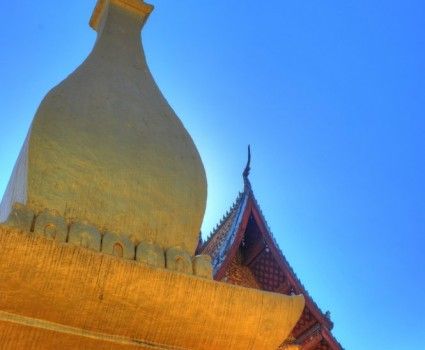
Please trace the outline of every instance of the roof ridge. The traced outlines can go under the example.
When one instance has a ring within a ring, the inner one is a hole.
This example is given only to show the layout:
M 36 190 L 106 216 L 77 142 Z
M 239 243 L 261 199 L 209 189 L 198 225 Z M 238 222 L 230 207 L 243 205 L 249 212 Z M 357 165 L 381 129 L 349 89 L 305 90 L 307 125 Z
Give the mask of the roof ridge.
M 215 225 L 215 226 L 212 231 L 208 234 L 207 238 L 204 243 L 203 242 L 202 249 L 203 249 L 207 246 L 212 239 L 220 230 L 227 221 L 231 217 L 233 213 L 240 204 L 241 204 L 244 193 L 245 195 L 245 190 L 244 192 L 240 192 L 231 206 L 229 210 L 226 211 L 226 214 L 224 214 L 219 223 Z

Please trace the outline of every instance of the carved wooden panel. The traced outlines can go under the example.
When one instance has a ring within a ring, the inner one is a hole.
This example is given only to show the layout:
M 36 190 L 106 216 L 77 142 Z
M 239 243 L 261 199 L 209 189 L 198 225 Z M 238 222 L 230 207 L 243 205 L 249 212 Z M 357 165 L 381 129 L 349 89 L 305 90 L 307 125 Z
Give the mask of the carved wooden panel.
M 277 291 L 282 288 L 285 284 L 285 276 L 283 270 L 282 271 L 275 260 L 266 249 L 255 261 L 251 266 L 252 271 L 264 290 L 271 291 Z
M 303 312 L 301 317 L 294 329 L 293 333 L 297 338 L 317 323 L 317 321 L 312 314 L 308 308 L 306 307 Z
M 229 265 L 228 270 L 226 273 L 226 282 L 229 283 L 243 286 L 256 289 L 262 289 L 249 267 L 242 264 L 242 256 L 240 252 L 238 253 Z

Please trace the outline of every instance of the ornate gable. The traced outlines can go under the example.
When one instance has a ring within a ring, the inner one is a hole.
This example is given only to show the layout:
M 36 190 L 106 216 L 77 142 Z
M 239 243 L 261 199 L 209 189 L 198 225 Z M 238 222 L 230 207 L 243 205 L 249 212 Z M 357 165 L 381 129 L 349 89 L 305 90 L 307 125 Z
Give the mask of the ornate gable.
M 333 326 L 328 314 L 324 314 L 316 304 L 303 286 L 284 256 L 271 232 L 256 200 L 247 176 L 246 175 L 244 191 L 240 194 L 232 207 L 199 250 L 204 254 L 208 254 L 212 257 L 215 279 L 224 282 L 262 290 L 290 295 L 295 294 L 303 294 L 307 302 L 301 318 L 292 332 L 292 345 L 298 345 L 301 350 L 329 350 L 343 349 L 330 332 Z M 280 349 L 291 348 L 286 344 L 282 344 Z

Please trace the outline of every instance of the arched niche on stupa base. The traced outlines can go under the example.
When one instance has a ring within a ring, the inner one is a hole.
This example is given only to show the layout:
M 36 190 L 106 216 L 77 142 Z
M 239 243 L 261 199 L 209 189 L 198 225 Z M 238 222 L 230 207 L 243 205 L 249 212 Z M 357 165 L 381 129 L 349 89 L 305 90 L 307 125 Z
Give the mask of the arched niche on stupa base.
M 213 270 L 211 261 L 211 257 L 208 255 L 198 255 L 193 258 L 193 271 L 195 275 L 195 276 L 208 279 L 213 279 Z
M 166 268 L 178 272 L 188 274 L 193 274 L 193 268 L 191 256 L 183 249 L 180 247 L 173 247 L 166 250 Z
M 141 263 L 154 267 L 161 268 L 165 268 L 165 254 L 163 248 L 151 242 L 142 242 L 137 246 L 136 255 L 136 260 Z
M 47 238 L 52 239 L 56 241 L 65 243 L 67 241 L 68 231 L 68 226 L 65 220 L 57 211 L 46 209 L 36 217 L 34 227 L 34 234 L 43 236 Z
M 19 203 L 15 203 L 7 221 L 0 225 L 18 229 L 29 234 L 58 242 L 71 244 L 128 260 L 135 260 L 140 263 L 156 268 L 166 269 L 206 279 L 212 279 L 212 267 L 210 255 L 191 256 L 189 252 L 179 246 L 166 249 L 150 241 L 142 241 L 136 246 L 128 236 L 107 231 L 103 233 L 101 230 L 85 221 L 78 221 L 74 220 L 70 223 L 55 210 L 47 209 L 36 215 L 29 207 Z
M 79 222 L 71 224 L 68 239 L 68 243 L 90 249 L 99 252 L 101 249 L 101 235 L 99 231 L 95 227 L 88 224 L 84 222 L 80 223 Z
M 12 208 L 12 210 L 9 215 L 7 219 L 3 224 L 5 226 L 16 228 L 21 230 L 30 232 L 31 231 L 35 215 L 33 211 L 22 203 L 15 203 Z
M 29 207 L 19 203 L 15 203 L 7 221 L 0 225 L 22 230 L 21 231 L 61 243 L 67 243 L 129 260 L 133 260 L 152 267 L 161 268 L 209 279 L 212 278 L 211 258 L 207 255 L 192 256 L 189 252 L 179 246 L 166 249 L 157 244 L 150 241 L 142 241 L 136 246 L 128 236 L 107 231 L 103 233 L 100 229 L 83 220 L 73 219 L 69 221 L 55 210 L 46 209 L 38 214 L 34 213 Z
M 110 232 L 106 232 L 102 238 L 102 244 L 101 251 L 106 254 L 112 255 L 129 260 L 134 260 L 135 256 L 135 246 L 133 242 L 125 236 L 123 236 Z

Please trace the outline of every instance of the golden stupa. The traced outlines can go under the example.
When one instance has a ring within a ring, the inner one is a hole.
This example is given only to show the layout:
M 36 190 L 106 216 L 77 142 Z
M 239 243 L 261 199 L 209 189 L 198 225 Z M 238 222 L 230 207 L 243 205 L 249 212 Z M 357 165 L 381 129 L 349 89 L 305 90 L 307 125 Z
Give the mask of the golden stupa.
M 92 52 L 82 65 L 65 80 L 49 92 L 39 107 L 15 167 L 0 208 L 0 349 L 276 349 L 290 332 L 301 315 L 304 305 L 303 296 L 287 296 L 234 286 L 213 281 L 210 256 L 194 256 L 206 204 L 207 186 L 203 165 L 192 139 L 157 87 L 147 66 L 140 38 L 140 32 L 153 7 L 140 0 L 99 0 L 90 23 L 99 34 Z

